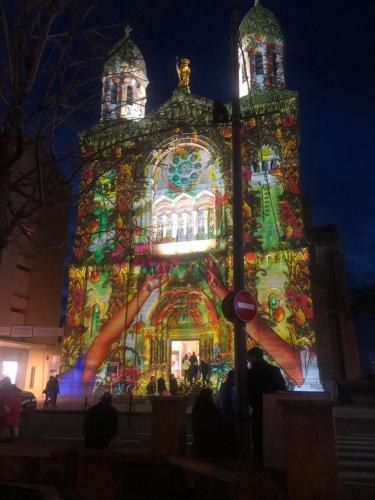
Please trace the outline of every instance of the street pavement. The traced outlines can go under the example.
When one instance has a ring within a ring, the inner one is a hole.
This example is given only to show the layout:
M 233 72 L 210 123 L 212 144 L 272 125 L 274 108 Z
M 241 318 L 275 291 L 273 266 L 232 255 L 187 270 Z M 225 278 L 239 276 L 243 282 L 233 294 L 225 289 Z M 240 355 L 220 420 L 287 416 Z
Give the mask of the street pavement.
M 336 408 L 336 446 L 339 478 L 343 494 L 345 500 L 375 500 L 375 407 L 368 408 L 364 407 L 347 406 Z

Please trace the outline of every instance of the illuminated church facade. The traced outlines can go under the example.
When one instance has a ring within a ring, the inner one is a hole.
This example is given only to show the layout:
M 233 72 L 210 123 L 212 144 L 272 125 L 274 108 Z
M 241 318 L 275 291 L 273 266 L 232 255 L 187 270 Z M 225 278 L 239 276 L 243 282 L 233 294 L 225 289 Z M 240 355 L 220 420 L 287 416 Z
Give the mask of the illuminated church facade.
M 194 353 L 209 365 L 211 385 L 217 389 L 234 362 L 232 325 L 222 316 L 221 302 L 232 286 L 232 235 L 233 231 L 231 171 L 232 165 L 230 109 L 190 92 L 189 61 L 185 59 L 177 64 L 179 84 L 168 101 L 150 114 L 145 114 L 147 79 L 146 66 L 140 51 L 127 34 L 109 56 L 103 72 L 102 120 L 83 135 L 82 144 L 88 162 L 81 174 L 81 191 L 85 194 L 80 201 L 73 258 L 69 266 L 69 287 L 62 369 L 62 391 L 71 394 L 89 393 L 110 387 L 116 393 L 127 391 L 144 394 L 151 376 L 167 378 L 173 372 L 184 386 L 183 358 Z M 239 54 L 242 125 L 241 131 L 245 272 L 246 286 L 258 300 L 258 316 L 247 327 L 248 347 L 260 344 L 271 362 L 280 366 L 291 390 L 322 390 L 319 376 L 308 246 L 306 242 L 300 188 L 298 106 L 297 92 L 286 90 L 284 72 L 284 37 L 275 16 L 257 1 L 241 22 Z

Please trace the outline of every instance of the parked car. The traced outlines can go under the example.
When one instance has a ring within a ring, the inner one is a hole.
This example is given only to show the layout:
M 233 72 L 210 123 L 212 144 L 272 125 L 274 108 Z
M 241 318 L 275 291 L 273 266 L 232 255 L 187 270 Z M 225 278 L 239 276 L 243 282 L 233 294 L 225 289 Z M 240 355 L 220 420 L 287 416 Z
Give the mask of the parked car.
M 19 391 L 19 395 L 21 399 L 21 409 L 24 411 L 31 411 L 36 410 L 37 405 L 37 401 L 33 393 L 28 391 L 24 391 L 20 389 L 17 387 Z
M 21 407 L 22 411 L 31 411 L 36 409 L 37 405 L 37 401 L 34 394 L 33 393 L 29 391 L 25 391 L 16 386 L 15 386 L 19 394 L 21 401 Z M 1 387 L 1 382 L 3 381 L 0 381 L 0 389 Z

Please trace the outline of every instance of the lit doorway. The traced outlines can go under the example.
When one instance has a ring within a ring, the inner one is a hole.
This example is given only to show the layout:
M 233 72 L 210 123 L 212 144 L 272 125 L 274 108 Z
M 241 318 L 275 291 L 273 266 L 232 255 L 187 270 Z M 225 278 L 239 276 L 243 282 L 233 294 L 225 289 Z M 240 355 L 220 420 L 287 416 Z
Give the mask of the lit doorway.
M 1 378 L 8 377 L 10 378 L 12 384 L 15 384 L 16 382 L 18 367 L 18 362 L 16 361 L 3 361 L 2 364 L 2 369 Z
M 186 353 L 190 357 L 194 351 L 199 361 L 199 340 L 176 340 L 171 342 L 171 371 L 175 376 L 177 378 L 183 378 L 182 361 Z

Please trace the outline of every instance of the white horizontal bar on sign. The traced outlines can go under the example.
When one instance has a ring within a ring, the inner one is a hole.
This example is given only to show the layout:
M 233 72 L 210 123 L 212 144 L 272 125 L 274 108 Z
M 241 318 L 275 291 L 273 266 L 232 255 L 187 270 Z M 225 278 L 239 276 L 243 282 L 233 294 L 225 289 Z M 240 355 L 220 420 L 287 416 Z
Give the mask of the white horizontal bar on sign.
M 238 302 L 238 303 L 237 307 L 243 309 L 251 310 L 255 310 L 255 306 L 254 304 L 250 304 L 242 302 Z
M 32 337 L 33 333 L 33 326 L 31 325 L 12 325 L 11 328 L 11 336 L 14 337 Z
M 53 336 L 57 337 L 59 336 L 63 336 L 63 328 L 59 327 L 34 327 L 33 332 L 33 336 Z

